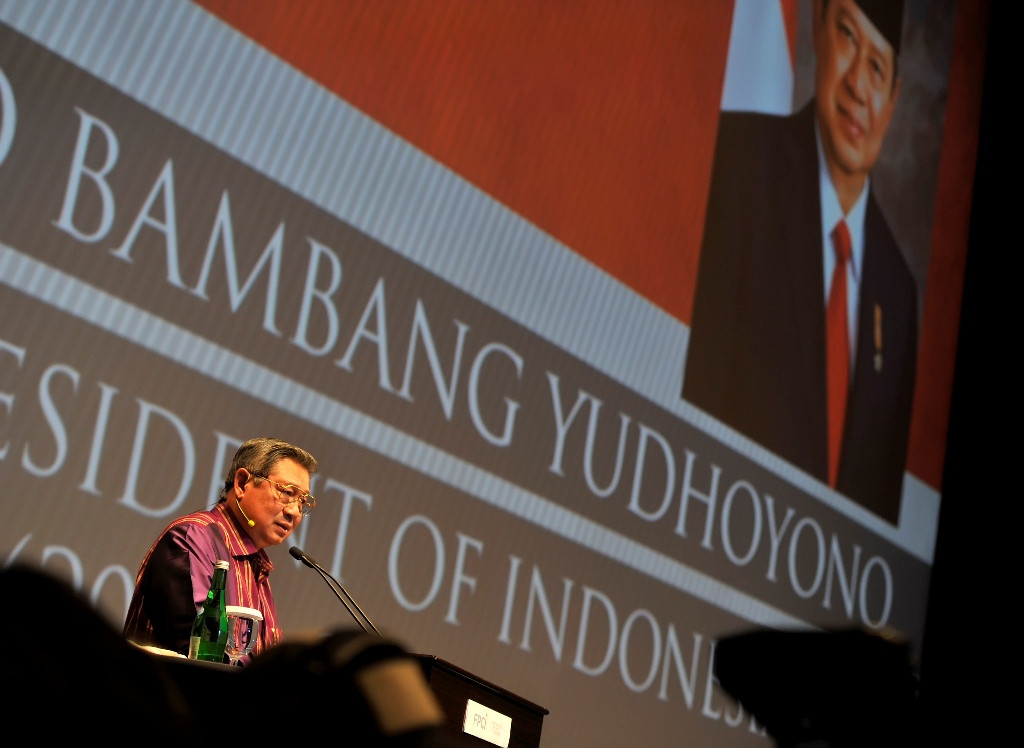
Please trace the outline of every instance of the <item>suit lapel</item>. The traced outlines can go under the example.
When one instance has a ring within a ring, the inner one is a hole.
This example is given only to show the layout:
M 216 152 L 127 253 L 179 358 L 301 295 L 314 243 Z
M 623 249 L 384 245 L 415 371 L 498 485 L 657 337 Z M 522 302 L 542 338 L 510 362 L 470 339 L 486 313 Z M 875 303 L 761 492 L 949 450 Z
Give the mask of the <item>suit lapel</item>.
M 821 217 L 817 157 L 813 127 L 813 105 L 809 105 L 799 116 L 799 128 L 793 128 L 794 137 L 789 147 L 792 188 L 788 190 L 788 208 L 785 217 L 788 266 L 781 276 L 786 279 L 789 302 L 789 329 L 785 331 L 793 376 L 799 379 L 794 407 L 801 409 L 800 422 L 806 425 L 810 464 L 814 466 L 813 472 L 821 477 L 827 469 L 827 424 L 825 362 L 825 316 L 821 238 Z

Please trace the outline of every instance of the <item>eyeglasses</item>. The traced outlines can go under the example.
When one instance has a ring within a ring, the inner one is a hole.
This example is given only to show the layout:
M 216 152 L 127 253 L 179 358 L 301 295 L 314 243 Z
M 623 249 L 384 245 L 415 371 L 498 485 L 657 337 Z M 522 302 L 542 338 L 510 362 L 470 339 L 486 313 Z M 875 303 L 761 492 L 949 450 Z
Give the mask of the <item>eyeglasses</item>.
M 316 506 L 316 499 L 310 494 L 293 485 L 281 484 L 267 477 L 267 476 L 250 473 L 254 479 L 260 479 L 265 480 L 274 486 L 276 500 L 280 503 L 286 506 L 299 503 L 301 516 L 308 516 Z

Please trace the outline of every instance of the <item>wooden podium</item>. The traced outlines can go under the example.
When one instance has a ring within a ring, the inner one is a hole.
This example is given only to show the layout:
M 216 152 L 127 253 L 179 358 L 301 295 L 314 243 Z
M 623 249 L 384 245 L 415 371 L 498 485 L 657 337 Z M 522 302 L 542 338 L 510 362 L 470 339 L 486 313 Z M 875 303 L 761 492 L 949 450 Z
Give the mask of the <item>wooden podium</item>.
M 471 701 L 483 706 L 483 715 L 472 715 L 495 721 L 501 716 L 511 720 L 508 748 L 539 748 L 543 718 L 548 710 L 478 677 L 434 655 L 417 655 L 429 685 L 445 713 L 445 737 L 452 746 L 466 746 L 470 748 L 486 748 L 490 743 L 487 739 L 466 731 L 467 710 Z M 483 726 L 479 723 L 467 727 L 479 729 Z
M 435 696 L 422 734 L 429 741 L 439 732 L 444 745 L 485 748 L 494 743 L 464 730 L 468 706 L 478 729 L 484 721 L 507 727 L 508 747 L 539 748 L 542 720 L 548 711 L 435 656 L 413 654 L 397 642 L 360 631 L 339 630 L 314 641 L 278 644 L 245 668 L 197 661 L 128 642 L 89 602 L 66 583 L 27 567 L 0 569 L 0 599 L 39 599 L 37 627 L 43 636 L 59 637 L 74 629 L 75 645 L 58 651 L 16 647 L 6 656 L 6 673 L 17 686 L 7 700 L 8 712 L 37 717 L 36 733 L 66 741 L 95 733 L 97 716 L 110 715 L 120 734 L 138 737 L 151 746 L 178 746 L 210 730 L 239 730 L 251 721 L 263 744 L 295 742 L 296 730 L 342 738 L 345 745 L 416 745 L 416 724 L 389 741 L 381 732 L 381 717 L 372 708 L 378 695 L 400 710 L 423 699 L 427 687 Z M 62 704 L 58 718 L 50 714 L 53 700 Z M 397 680 L 413 698 L 401 690 L 388 690 Z M 380 679 L 380 674 L 399 674 L 398 678 Z
M 345 663 L 332 671 L 323 655 L 340 650 L 298 647 L 288 654 L 289 648 L 283 644 L 274 654 L 281 656 L 277 661 L 263 659 L 264 672 L 255 666 L 244 668 L 152 654 L 153 661 L 185 697 L 190 714 L 205 715 L 211 695 L 227 693 L 244 681 L 259 678 L 257 689 L 287 680 L 294 690 L 305 692 L 306 726 L 317 720 L 329 731 L 344 725 L 345 735 L 363 735 L 371 725 L 376 730 L 376 722 L 358 705 L 368 703 L 358 698 L 354 674 L 364 666 L 351 669 Z M 445 748 L 483 748 L 506 744 L 510 748 L 539 748 L 543 720 L 548 710 L 434 655 L 405 653 L 401 655 L 393 644 L 393 651 L 385 653 L 389 661 L 395 656 L 410 658 L 419 663 L 425 682 L 443 712 L 444 720 L 439 729 Z M 414 691 L 425 686 L 403 681 Z

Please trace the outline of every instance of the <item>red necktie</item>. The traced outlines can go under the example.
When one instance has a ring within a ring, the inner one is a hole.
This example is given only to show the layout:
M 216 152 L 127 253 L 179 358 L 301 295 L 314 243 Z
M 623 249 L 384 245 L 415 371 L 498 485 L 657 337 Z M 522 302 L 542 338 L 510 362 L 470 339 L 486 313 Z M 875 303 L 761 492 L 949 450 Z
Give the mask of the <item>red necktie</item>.
M 840 220 L 834 229 L 832 235 L 836 256 L 836 262 L 831 281 L 826 318 L 826 363 L 827 367 L 829 486 L 836 486 L 849 382 L 849 367 L 850 359 L 848 337 L 847 306 L 847 266 L 851 252 L 851 241 L 849 231 L 844 221 Z

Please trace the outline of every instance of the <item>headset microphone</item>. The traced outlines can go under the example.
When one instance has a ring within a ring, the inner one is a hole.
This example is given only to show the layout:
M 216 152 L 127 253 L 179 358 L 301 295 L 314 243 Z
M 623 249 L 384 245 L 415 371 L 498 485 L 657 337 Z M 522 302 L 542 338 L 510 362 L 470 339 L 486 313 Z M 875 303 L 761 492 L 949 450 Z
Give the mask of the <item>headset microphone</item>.
M 240 504 L 240 500 L 236 496 L 236 504 L 239 510 L 247 521 L 250 527 L 255 527 L 255 522 L 248 517 L 242 508 Z

